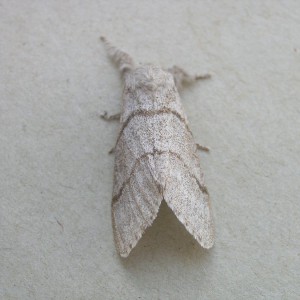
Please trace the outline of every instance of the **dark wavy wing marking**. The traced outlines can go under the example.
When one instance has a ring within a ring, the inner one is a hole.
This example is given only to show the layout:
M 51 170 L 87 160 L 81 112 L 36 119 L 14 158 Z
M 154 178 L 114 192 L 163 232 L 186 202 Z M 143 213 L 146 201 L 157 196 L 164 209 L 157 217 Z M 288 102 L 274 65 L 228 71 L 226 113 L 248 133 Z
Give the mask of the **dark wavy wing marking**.
M 117 202 L 122 194 L 122 192 L 125 186 L 129 184 L 132 176 L 136 170 L 137 167 L 144 158 L 148 156 L 160 155 L 165 154 L 169 154 L 176 157 L 178 160 L 182 161 L 183 164 L 185 169 L 194 180 L 196 181 L 199 188 L 203 193 L 208 194 L 208 192 L 206 186 L 200 183 L 196 176 L 190 172 L 188 166 L 185 164 L 180 155 L 172 151 L 160 151 L 156 150 L 156 151 L 145 153 L 143 155 L 136 159 L 135 163 L 128 177 L 124 182 L 119 191 L 113 198 L 112 201 L 113 203 Z
M 177 117 L 180 121 L 184 123 L 185 126 L 187 131 L 193 136 L 193 135 L 187 123 L 186 119 L 181 116 L 180 113 L 174 110 L 172 110 L 168 108 L 162 108 L 164 109 L 154 110 L 137 110 L 131 113 L 128 117 L 124 122 L 119 133 L 116 144 L 117 144 L 123 133 L 123 132 L 130 122 L 131 120 L 137 116 L 142 116 L 149 117 L 161 114 L 172 114 Z

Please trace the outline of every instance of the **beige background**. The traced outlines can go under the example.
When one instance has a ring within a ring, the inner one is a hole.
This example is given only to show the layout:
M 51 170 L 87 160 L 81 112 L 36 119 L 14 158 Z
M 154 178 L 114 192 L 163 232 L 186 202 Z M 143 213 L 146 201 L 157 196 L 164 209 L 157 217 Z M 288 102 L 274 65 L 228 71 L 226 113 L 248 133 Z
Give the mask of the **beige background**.
M 0 299 L 300 299 L 300 91 L 300 1 L 95 1 L 8 1 L 0 1 L 0 159 Z M 157 221 L 126 260 L 119 258 L 114 248 L 110 218 L 113 160 L 107 153 L 116 140 L 118 125 L 105 123 L 98 118 L 103 109 L 113 113 L 119 112 L 122 87 L 119 74 L 109 60 L 98 38 L 104 34 L 116 45 L 125 49 L 138 61 L 159 63 L 166 68 L 176 63 L 192 73 L 212 72 L 214 78 L 185 90 L 182 97 L 196 140 L 212 149 L 209 154 L 201 153 L 202 164 L 212 201 L 216 227 L 216 246 L 210 251 L 202 250 L 164 204 Z

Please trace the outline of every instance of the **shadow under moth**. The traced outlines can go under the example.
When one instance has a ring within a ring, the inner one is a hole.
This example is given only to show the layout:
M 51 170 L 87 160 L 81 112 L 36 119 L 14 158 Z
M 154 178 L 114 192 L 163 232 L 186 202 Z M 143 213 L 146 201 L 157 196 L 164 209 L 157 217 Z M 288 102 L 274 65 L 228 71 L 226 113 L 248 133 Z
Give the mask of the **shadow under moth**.
M 121 73 L 124 84 L 122 99 L 122 110 L 120 114 L 109 116 L 105 113 L 102 117 L 107 120 L 120 120 L 120 129 L 114 150 L 115 156 L 114 179 L 112 205 L 112 219 L 114 238 L 117 250 L 122 257 L 127 257 L 148 227 L 152 224 L 158 213 L 162 200 L 164 200 L 187 230 L 198 242 L 204 248 L 212 248 L 214 241 L 214 228 L 208 192 L 205 185 L 200 165 L 198 149 L 207 150 L 207 148 L 196 144 L 188 124 L 187 118 L 183 110 L 178 90 L 182 89 L 183 83 L 191 83 L 199 79 L 205 79 L 210 77 L 209 75 L 191 76 L 180 68 L 175 66 L 169 69 L 149 64 L 140 66 L 135 66 L 133 59 L 126 53 L 111 45 L 105 38 L 101 38 L 105 45 L 108 54 L 118 67 Z

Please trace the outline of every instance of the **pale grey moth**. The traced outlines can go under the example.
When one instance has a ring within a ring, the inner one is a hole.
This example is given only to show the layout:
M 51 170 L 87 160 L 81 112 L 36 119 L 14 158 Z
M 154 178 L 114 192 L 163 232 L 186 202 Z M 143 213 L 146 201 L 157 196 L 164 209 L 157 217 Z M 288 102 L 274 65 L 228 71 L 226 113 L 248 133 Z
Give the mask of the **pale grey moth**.
M 196 144 L 183 109 L 178 91 L 184 83 L 188 83 L 201 79 L 206 79 L 210 75 L 196 76 L 190 76 L 184 70 L 175 66 L 167 70 L 154 65 L 135 66 L 132 58 L 126 53 L 111 45 L 106 39 L 102 37 L 109 55 L 119 68 L 124 82 L 121 113 L 110 117 L 104 114 L 103 118 L 107 120 L 115 119 L 120 120 L 120 130 L 114 150 L 115 158 L 114 179 L 112 205 L 112 220 L 115 243 L 117 250 L 122 257 L 127 257 L 148 227 L 152 224 L 158 213 L 162 200 L 164 200 L 188 231 L 198 242 L 203 248 L 212 248 L 214 241 L 214 229 L 209 197 L 200 166 L 198 150 L 206 148 Z

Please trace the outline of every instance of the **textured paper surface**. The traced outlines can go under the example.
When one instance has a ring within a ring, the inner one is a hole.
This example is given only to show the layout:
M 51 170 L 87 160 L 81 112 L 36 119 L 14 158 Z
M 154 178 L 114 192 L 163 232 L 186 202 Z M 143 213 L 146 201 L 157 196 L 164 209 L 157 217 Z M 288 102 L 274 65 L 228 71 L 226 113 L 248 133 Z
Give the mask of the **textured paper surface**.
M 87 1 L 83 4 L 76 1 L 2 1 L 0 7 L 0 170 L 0 299 L 254 299 L 299 299 L 300 257 L 300 170 L 300 27 L 299 16 L 300 4 L 296 1 L 268 1 L 263 4 L 250 2 L 172 1 Z M 121 83 L 117 70 L 113 68 L 99 39 L 102 34 L 125 49 L 139 61 L 156 63 L 168 67 L 175 63 L 185 68 L 189 73 L 210 72 L 213 76 L 211 80 L 193 86 L 182 93 L 183 104 L 196 140 L 212 149 L 210 153 L 201 155 L 201 162 L 212 201 L 216 229 L 216 244 L 211 251 L 202 250 L 168 208 L 163 206 L 155 223 L 148 231 L 126 261 L 120 259 L 114 247 L 110 211 L 114 159 L 106 154 L 114 144 L 118 126 L 100 121 L 99 114 L 105 110 L 114 113 L 120 111 Z

